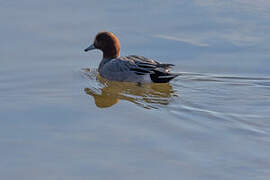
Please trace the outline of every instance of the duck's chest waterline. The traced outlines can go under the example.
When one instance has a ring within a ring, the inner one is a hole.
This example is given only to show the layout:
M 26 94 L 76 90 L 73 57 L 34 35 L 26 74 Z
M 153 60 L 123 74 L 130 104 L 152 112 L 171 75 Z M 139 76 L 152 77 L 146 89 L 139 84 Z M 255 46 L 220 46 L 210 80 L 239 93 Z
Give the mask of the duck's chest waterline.
M 138 75 L 133 72 L 129 71 L 120 72 L 110 71 L 104 71 L 103 69 L 99 69 L 99 75 L 106 79 L 112 81 L 129 82 L 134 82 L 147 83 L 151 83 L 152 81 L 149 74 L 143 75 Z

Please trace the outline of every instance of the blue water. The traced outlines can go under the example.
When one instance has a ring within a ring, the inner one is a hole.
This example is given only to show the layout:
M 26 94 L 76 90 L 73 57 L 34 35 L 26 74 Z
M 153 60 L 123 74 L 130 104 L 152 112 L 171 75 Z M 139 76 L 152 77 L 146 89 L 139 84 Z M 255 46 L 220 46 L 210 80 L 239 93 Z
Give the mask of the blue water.
M 270 23 L 270 1 L 230 0 L 136 1 L 58 1 L 11 1 L 1 0 L 0 5 L 1 35 L 0 56 L 0 179 L 12 180 L 19 179 L 61 180 L 108 179 L 166 179 L 207 180 L 211 179 L 232 180 L 265 180 L 270 178 L 270 60 Z M 98 50 L 84 53 L 83 49 L 91 43 L 96 33 L 105 30 L 114 32 L 120 38 L 122 55 L 137 54 L 175 65 L 174 71 L 183 74 L 167 85 L 145 85 L 139 86 L 132 84 L 108 82 L 98 78 L 96 69 L 102 56 Z

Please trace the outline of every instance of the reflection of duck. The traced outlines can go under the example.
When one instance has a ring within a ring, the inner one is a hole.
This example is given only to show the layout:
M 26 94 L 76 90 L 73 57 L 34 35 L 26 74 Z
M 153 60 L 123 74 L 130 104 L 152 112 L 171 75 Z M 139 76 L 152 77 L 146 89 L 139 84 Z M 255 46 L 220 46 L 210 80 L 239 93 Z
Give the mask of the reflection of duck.
M 99 32 L 96 36 L 93 44 L 84 50 L 87 51 L 95 49 L 100 49 L 103 53 L 103 58 L 99 66 L 98 71 L 101 76 L 107 79 L 112 81 L 133 82 L 148 83 L 152 82 L 159 83 L 166 83 L 174 78 L 180 74 L 171 73 L 169 70 L 172 64 L 163 64 L 151 59 L 140 56 L 131 55 L 133 56 L 120 57 L 120 43 L 117 37 L 113 33 L 109 32 Z
M 98 79 L 105 87 L 101 88 L 101 93 L 96 92 L 95 88 L 85 88 L 85 92 L 89 95 L 94 96 L 96 106 L 102 108 L 110 107 L 119 102 L 119 100 L 126 100 L 143 107 L 148 108 L 155 108 L 152 104 L 158 104 L 167 105 L 171 97 L 177 96 L 170 85 L 167 83 L 162 83 L 143 84 L 139 85 L 135 83 L 108 81 L 98 75 Z

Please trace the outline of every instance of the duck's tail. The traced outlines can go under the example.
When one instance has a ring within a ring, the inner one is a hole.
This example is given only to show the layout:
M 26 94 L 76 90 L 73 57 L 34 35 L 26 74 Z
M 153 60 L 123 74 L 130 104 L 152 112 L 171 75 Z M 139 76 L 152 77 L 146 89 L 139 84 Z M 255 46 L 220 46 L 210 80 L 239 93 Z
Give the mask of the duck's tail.
M 150 76 L 151 80 L 155 83 L 167 83 L 171 80 L 180 75 L 179 73 L 173 73 L 165 71 L 155 70 L 152 71 L 155 73 L 150 74 Z

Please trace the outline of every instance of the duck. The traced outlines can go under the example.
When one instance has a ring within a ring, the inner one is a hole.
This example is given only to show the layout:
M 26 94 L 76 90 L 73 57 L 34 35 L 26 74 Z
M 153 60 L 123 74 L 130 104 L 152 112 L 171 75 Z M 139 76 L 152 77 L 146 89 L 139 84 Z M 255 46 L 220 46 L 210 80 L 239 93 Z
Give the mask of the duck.
M 135 55 L 124 56 L 120 57 L 120 42 L 114 33 L 105 31 L 100 32 L 95 36 L 93 44 L 83 50 L 86 52 L 95 49 L 103 51 L 103 57 L 98 67 L 98 72 L 101 77 L 110 81 L 126 82 L 143 83 L 167 83 L 171 80 L 178 76 L 180 74 L 170 72 L 171 67 L 174 66 L 173 64 L 161 63 L 155 60 L 141 56 Z

